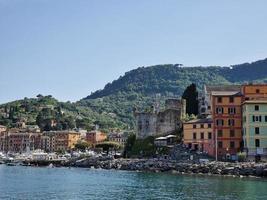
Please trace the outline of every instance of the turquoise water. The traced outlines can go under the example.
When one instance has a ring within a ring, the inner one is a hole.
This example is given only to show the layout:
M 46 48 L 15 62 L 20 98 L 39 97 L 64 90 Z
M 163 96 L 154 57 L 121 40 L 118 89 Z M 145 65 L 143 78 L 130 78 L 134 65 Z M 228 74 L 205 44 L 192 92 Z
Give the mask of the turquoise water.
M 96 170 L 69 168 L 39 168 L 16 166 L 15 167 L 0 165 L 0 199 L 37 200 L 47 199 L 52 200 L 60 200 L 77 199 L 81 200 L 88 199 L 156 199 L 227 199 L 241 200 L 250 199 L 252 200 L 257 199 L 267 200 L 267 180 L 261 179 L 246 179 L 234 178 L 212 177 L 195 176 L 147 173 L 140 173 L 136 172 Z

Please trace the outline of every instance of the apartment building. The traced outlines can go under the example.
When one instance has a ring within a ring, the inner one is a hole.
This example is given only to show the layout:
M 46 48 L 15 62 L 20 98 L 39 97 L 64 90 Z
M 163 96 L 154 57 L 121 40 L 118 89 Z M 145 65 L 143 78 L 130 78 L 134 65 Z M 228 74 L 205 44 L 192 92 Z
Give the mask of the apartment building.
M 41 145 L 42 149 L 48 152 L 67 151 L 72 150 L 80 139 L 80 133 L 75 131 L 45 131 L 47 132 L 43 132 L 43 134 L 41 138 Z
M 214 155 L 214 151 L 215 147 L 214 143 L 213 124 L 213 122 L 211 118 L 206 118 L 204 119 L 198 119 L 189 121 L 184 123 L 183 127 L 184 133 L 183 131 L 184 135 L 183 141 L 185 145 L 189 148 L 193 150 L 204 152 L 211 156 Z
M 243 131 L 244 149 L 247 155 L 247 160 L 267 160 L 267 84 L 249 84 L 247 85 L 243 85 L 242 89 L 243 97 L 243 102 L 242 106 L 243 114 Z
M 213 123 L 213 130 L 215 137 L 214 139 L 215 143 L 215 152 L 214 156 L 219 159 L 225 160 L 226 159 L 237 160 L 237 153 L 241 150 L 243 145 L 242 142 L 242 111 L 241 107 L 242 103 L 242 96 L 241 91 L 237 90 L 238 91 L 211 91 L 211 107 Z

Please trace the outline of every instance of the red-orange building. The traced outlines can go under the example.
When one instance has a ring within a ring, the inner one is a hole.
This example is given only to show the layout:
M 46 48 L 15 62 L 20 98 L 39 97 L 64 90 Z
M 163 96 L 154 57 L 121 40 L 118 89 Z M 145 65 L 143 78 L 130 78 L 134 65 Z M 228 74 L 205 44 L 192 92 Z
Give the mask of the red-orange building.
M 211 94 L 211 105 L 213 121 L 213 131 L 215 135 L 214 141 L 215 145 L 215 153 L 214 157 L 218 157 L 220 159 L 236 159 L 236 155 L 240 150 L 242 146 L 242 113 L 241 109 L 242 101 L 242 96 L 241 91 L 212 91 Z
M 104 133 L 100 131 L 92 131 L 87 133 L 86 134 L 86 141 L 93 144 L 97 144 L 98 143 L 106 140 L 107 139 L 107 135 Z
M 36 133 L 22 132 L 16 131 L 14 130 L 16 129 L 4 132 L 3 131 L 0 135 L 0 151 L 17 153 L 21 153 L 38 149 L 40 149 L 41 145 L 41 135 L 40 133 Z

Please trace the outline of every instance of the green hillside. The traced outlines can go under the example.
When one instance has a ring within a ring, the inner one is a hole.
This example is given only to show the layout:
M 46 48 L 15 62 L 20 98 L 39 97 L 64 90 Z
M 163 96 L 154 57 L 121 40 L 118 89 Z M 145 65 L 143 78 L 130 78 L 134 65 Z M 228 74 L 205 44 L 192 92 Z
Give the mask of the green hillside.
M 57 126 L 52 129 L 59 129 L 72 128 L 73 126 L 90 129 L 95 124 L 99 124 L 102 129 L 107 130 L 110 128 L 132 128 L 134 124 L 132 112 L 134 107 L 140 110 L 148 108 L 155 100 L 156 94 L 160 94 L 162 102 L 165 97 L 181 96 L 185 88 L 192 83 L 195 83 L 200 90 L 204 84 L 235 84 L 247 82 L 267 82 L 267 59 L 251 63 L 246 63 L 229 67 L 220 67 L 216 66 L 206 67 L 182 67 L 179 65 L 159 65 L 148 67 L 141 67 L 128 72 L 123 76 L 116 80 L 106 85 L 103 90 L 98 90 L 85 98 L 75 103 L 65 102 L 67 103 L 59 102 L 51 96 L 47 96 L 31 99 L 25 99 L 0 105 L 0 124 L 14 126 L 17 121 L 23 120 L 30 124 L 37 124 L 46 129 L 53 128 L 48 125 L 51 120 L 56 120 Z

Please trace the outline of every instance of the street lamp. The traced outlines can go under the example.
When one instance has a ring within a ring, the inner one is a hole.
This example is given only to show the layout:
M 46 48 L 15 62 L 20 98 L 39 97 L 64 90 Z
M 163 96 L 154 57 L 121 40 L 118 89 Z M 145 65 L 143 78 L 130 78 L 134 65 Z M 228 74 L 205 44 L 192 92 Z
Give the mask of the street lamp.
M 216 131 L 215 136 L 215 149 L 216 153 L 215 151 L 216 157 L 216 161 L 218 161 L 218 136 L 217 132 L 219 131 Z

